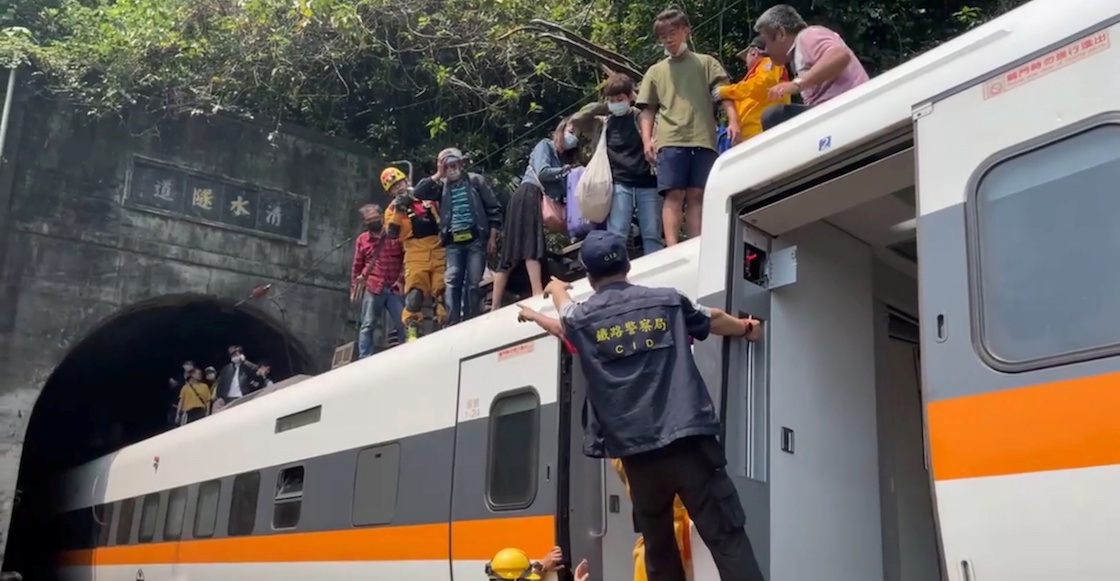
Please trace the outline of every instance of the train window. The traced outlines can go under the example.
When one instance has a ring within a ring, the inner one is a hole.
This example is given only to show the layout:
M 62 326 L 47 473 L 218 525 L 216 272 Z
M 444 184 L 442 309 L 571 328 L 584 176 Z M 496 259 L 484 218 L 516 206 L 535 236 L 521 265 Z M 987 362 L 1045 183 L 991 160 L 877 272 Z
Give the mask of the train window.
M 251 535 L 255 528 L 256 514 L 260 485 L 260 473 L 255 471 L 236 476 L 233 482 L 230 512 L 228 523 L 228 532 L 230 536 Z
M 370 448 L 360 451 L 357 458 L 352 513 L 352 524 L 356 526 L 381 525 L 391 523 L 394 517 L 398 491 L 400 448 L 399 443 L 395 443 Z
M 138 541 L 143 543 L 152 541 L 155 536 L 158 513 L 160 505 L 160 493 L 153 493 L 145 496 L 143 500 L 138 535 Z
M 294 528 L 298 525 L 300 518 L 304 484 L 304 477 L 305 471 L 303 466 L 293 466 L 281 470 L 278 474 L 274 502 L 272 525 L 274 529 L 287 529 Z
M 486 483 L 487 501 L 491 508 L 497 510 L 513 510 L 529 507 L 535 498 L 538 465 L 539 397 L 534 389 L 528 388 L 497 396 L 491 406 Z
M 171 540 L 181 538 L 187 500 L 187 490 L 184 486 L 170 491 L 168 498 L 167 511 L 165 519 L 164 535 L 163 536 L 164 540 Z
M 198 491 L 198 498 L 196 504 L 196 509 L 193 532 L 193 537 L 198 538 L 210 537 L 214 535 L 216 527 L 218 504 L 220 496 L 221 484 L 220 480 L 212 480 L 200 484 Z
M 97 531 L 96 540 L 96 546 L 101 547 L 109 546 L 111 539 L 110 533 L 114 512 L 114 504 L 103 504 L 94 508 L 95 530 Z
M 116 536 L 116 545 L 126 545 L 130 542 L 134 519 L 135 505 L 135 498 L 131 498 L 121 501 Z
M 977 320 L 980 351 L 988 364 L 1002 371 L 1018 371 L 1097 358 L 1120 345 L 1120 328 L 1113 322 L 1120 317 L 1120 270 L 1104 266 L 1120 253 L 1120 236 L 1115 217 L 1120 211 L 1120 200 L 1114 189 L 1120 178 L 1120 125 L 1110 124 L 1096 126 L 997 163 L 979 177 L 970 211 L 972 279 L 979 306 Z

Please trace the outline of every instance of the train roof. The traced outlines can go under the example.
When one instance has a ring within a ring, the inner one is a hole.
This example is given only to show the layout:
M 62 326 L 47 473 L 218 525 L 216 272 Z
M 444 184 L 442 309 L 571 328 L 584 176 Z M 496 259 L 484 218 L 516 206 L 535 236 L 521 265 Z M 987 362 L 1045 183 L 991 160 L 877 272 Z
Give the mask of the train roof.
M 459 361 L 466 357 L 502 348 L 541 335 L 537 325 L 516 322 L 517 305 L 511 305 L 409 343 L 313 377 L 305 377 L 290 386 L 134 444 L 70 470 L 61 480 L 68 487 L 57 509 L 62 512 L 262 468 L 455 426 Z M 637 284 L 673 287 L 695 297 L 700 240 L 692 240 L 635 260 L 629 277 Z M 277 431 L 277 420 L 321 406 L 320 421 L 287 431 Z M 571 296 L 578 301 L 592 294 L 586 279 L 575 281 Z M 550 301 L 537 297 L 522 302 L 546 313 L 555 313 Z
M 726 274 L 720 268 L 726 257 L 728 214 L 733 209 L 732 199 L 745 194 L 748 198 L 805 173 L 807 169 L 830 164 L 862 146 L 899 131 L 910 131 L 915 112 L 1024 62 L 1059 45 L 1076 40 L 1095 27 L 1117 20 L 1117 4 L 1110 2 L 1086 2 L 1073 7 L 1065 0 L 1034 0 L 942 44 L 841 95 L 739 145 L 720 156 L 711 173 L 705 192 L 703 231 L 709 234 L 702 252 L 701 289 L 721 288 Z M 966 138 L 968 128 L 962 128 L 962 138 Z

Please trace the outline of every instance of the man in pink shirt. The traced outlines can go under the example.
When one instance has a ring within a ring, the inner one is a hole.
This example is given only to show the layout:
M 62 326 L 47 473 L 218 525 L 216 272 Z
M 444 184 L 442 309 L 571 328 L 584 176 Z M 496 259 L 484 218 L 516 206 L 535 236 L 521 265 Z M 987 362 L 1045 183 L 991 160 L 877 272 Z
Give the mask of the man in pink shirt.
M 775 85 L 769 91 L 769 99 L 778 99 L 788 95 L 800 95 L 804 104 L 782 104 L 769 106 L 762 114 L 762 125 L 764 131 L 867 81 L 869 77 L 858 59 L 837 33 L 823 26 L 809 26 L 794 8 L 788 5 L 780 4 L 767 9 L 757 20 L 754 28 L 765 41 L 767 54 L 775 64 L 784 65 L 792 62 L 794 80 Z

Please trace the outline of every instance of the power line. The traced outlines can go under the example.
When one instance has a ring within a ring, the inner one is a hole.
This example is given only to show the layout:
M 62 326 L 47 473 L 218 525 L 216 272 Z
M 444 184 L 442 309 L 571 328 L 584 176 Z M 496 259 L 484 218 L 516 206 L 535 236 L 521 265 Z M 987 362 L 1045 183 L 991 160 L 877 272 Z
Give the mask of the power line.
M 472 166 L 477 166 L 492 158 L 541 128 L 557 120 L 568 112 L 577 107 L 581 106 L 580 103 L 584 100 L 595 95 L 598 89 L 589 92 L 580 99 L 557 112 L 545 120 L 538 123 L 517 137 L 513 139 L 481 159 L 470 164 Z M 695 30 L 703 27 L 720 17 L 726 12 L 732 8 L 744 2 L 746 0 L 734 0 L 733 2 L 726 4 L 719 12 L 703 21 L 698 25 L 692 28 Z

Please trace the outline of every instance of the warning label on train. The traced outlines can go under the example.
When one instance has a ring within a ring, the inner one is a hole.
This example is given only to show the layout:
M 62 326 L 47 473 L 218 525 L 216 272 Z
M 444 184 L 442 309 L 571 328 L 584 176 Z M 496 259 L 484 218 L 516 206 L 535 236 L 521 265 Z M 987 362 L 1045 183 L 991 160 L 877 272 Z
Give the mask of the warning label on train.
M 1110 48 L 1110 32 L 1106 30 L 1085 37 L 1007 71 L 983 84 L 983 96 L 985 100 L 996 97 L 1064 67 L 1106 50 Z

